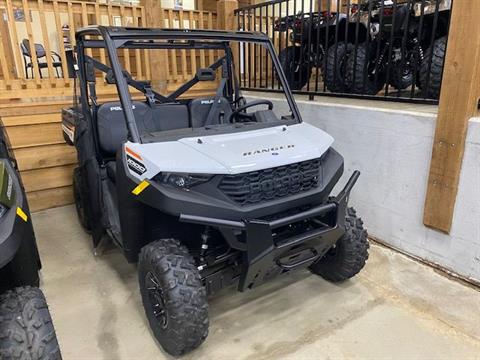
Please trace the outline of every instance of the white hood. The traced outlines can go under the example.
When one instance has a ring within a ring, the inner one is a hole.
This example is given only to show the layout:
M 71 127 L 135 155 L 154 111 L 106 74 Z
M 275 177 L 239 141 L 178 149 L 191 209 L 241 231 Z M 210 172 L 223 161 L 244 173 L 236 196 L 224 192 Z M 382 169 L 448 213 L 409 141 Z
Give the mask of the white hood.
M 333 144 L 333 138 L 323 131 L 309 124 L 303 123 L 289 126 L 284 126 L 227 134 L 184 138 L 177 141 L 145 144 L 128 143 L 125 145 L 142 158 L 141 161 L 146 170 L 143 174 L 131 173 L 136 177 L 141 179 L 150 178 L 161 172 L 216 174 L 236 174 L 280 166 L 312 159 L 320 157 Z

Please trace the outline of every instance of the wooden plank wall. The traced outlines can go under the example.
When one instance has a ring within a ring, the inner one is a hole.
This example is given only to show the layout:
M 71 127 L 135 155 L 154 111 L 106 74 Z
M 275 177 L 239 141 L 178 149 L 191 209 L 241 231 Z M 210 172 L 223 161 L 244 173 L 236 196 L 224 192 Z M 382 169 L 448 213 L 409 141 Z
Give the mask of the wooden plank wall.
M 12 67 L 11 62 L 23 64 L 19 47 L 9 46 L 2 29 L 0 39 L 0 118 L 6 128 L 13 151 L 16 157 L 27 194 L 31 211 L 37 211 L 67 204 L 73 203 L 72 184 L 72 173 L 77 161 L 75 148 L 65 144 L 61 127 L 61 108 L 69 106 L 72 102 L 73 84 L 64 72 L 58 79 L 50 60 L 42 80 L 39 76 L 27 79 L 22 66 Z M 147 26 L 144 6 L 132 6 L 61 0 L 54 1 L 36 0 L 0 0 L 0 15 L 7 15 L 7 19 L 12 19 L 13 8 L 23 8 L 26 13 L 33 11 L 35 21 L 40 21 L 40 32 L 34 32 L 30 19 L 25 21 L 25 25 L 30 43 L 42 43 L 48 52 L 54 41 L 63 42 L 60 17 L 67 20 L 70 27 L 70 41 L 74 44 L 73 32 L 80 27 L 97 23 L 100 18 L 103 25 L 113 24 L 113 17 L 120 16 L 122 25 Z M 178 84 L 193 76 L 198 67 L 210 64 L 209 60 L 214 59 L 214 54 L 201 51 L 175 51 L 175 55 L 167 59 L 162 66 L 167 66 L 166 80 L 169 89 L 177 88 Z M 204 11 L 188 11 L 160 9 L 164 22 L 163 27 L 184 28 L 216 28 L 216 13 Z M 125 68 L 137 79 L 150 78 L 157 68 L 152 68 L 145 50 L 121 50 L 119 56 Z M 104 98 L 111 98 L 116 93 L 113 86 L 106 85 L 102 76 L 96 81 L 100 84 L 97 94 Z M 22 35 L 15 23 L 11 23 L 10 30 L 6 32 L 12 37 L 10 44 L 18 44 L 22 39 Z M 48 19 L 56 19 L 57 39 L 52 38 L 51 31 L 46 30 Z M 105 63 L 104 50 L 88 50 L 92 56 Z M 211 90 L 200 86 L 195 89 L 200 95 Z M 65 58 L 65 52 L 62 45 L 60 53 L 63 62 Z M 34 60 L 34 73 L 38 75 L 38 66 Z M 11 55 L 9 60 L 7 49 Z
M 60 123 L 61 118 L 60 109 L 70 103 L 65 101 L 51 101 L 36 105 L 23 106 L 0 105 L 0 117 L 5 126 L 16 158 L 28 198 L 31 211 L 36 211 L 56 206 L 72 203 L 73 199 L 71 188 L 72 180 L 72 172 L 76 162 L 76 153 L 74 148 L 67 145 L 63 139 Z
M 0 80 L 0 101 L 15 98 L 35 97 L 52 96 L 71 96 L 73 83 L 68 77 L 66 62 L 65 42 L 75 45 L 74 33 L 78 28 L 93 24 L 147 27 L 147 16 L 144 6 L 130 6 L 111 3 L 105 4 L 65 0 L 46 1 L 42 0 L 0 0 L 0 14 L 7 20 L 1 23 L 7 25 L 5 34 L 5 27 L 0 27 Z M 212 52 L 198 51 L 178 51 L 161 64 L 168 69 L 165 81 L 172 88 L 192 77 L 196 69 L 212 59 Z M 153 15 L 160 19 L 158 26 L 168 28 L 215 29 L 217 25 L 216 12 L 206 11 L 162 9 L 158 8 L 159 14 Z M 145 56 L 148 52 L 139 50 L 131 51 L 125 49 L 118 54 L 124 68 L 138 79 L 152 79 L 150 56 Z M 59 55 L 62 65 L 59 78 L 50 55 L 40 60 L 47 65 L 42 71 L 43 79 L 38 75 L 40 70 L 37 62 L 34 44 L 42 44 L 48 54 L 55 50 Z M 24 38 L 29 39 L 33 68 L 33 79 L 30 68 L 25 72 L 20 44 Z M 106 83 L 102 77 L 97 80 L 97 94 L 115 94 L 115 87 Z M 32 15 L 25 17 L 25 23 L 10 20 L 14 18 L 14 10 L 19 8 Z M 104 50 L 88 50 L 87 54 L 105 63 L 106 55 Z M 69 30 L 62 29 L 68 25 Z
M 167 91 L 172 91 L 185 82 L 194 76 L 198 68 L 209 66 L 218 59 L 218 53 L 214 50 L 169 50 L 163 60 L 163 66 L 168 69 L 166 75 L 167 87 Z M 161 26 L 168 28 L 193 29 L 217 29 L 217 17 L 216 13 L 206 11 L 186 10 L 162 9 Z M 192 90 L 197 91 L 201 91 L 214 92 L 216 87 L 214 83 L 199 82 Z
M 3 24 L 7 25 L 8 31 L 1 31 L 0 54 L 0 101 L 15 98 L 53 96 L 71 96 L 73 83 L 68 76 L 66 57 L 66 48 L 75 45 L 75 30 L 81 27 L 94 24 L 115 25 L 120 18 L 123 25 L 144 26 L 144 8 L 140 6 L 125 6 L 117 4 L 103 4 L 88 2 L 61 0 L 48 1 L 40 0 L 0 0 L 0 12 Z M 146 78 L 150 70 L 148 60 L 136 55 L 125 50 L 120 57 L 126 69 L 139 79 Z M 31 58 L 25 58 L 33 64 L 33 78 L 30 69 L 24 70 L 24 59 L 20 46 L 23 39 L 28 39 Z M 41 44 L 48 55 L 55 51 L 58 55 L 42 57 L 39 61 L 46 64 L 46 69 L 40 70 L 34 44 Z M 22 9 L 26 15 L 24 22 L 14 21 L 14 10 Z M 102 81 L 100 93 L 105 94 L 114 94 L 114 88 Z M 89 49 L 89 54 L 101 60 L 105 61 L 105 52 L 101 50 L 93 52 Z M 54 61 L 60 61 L 62 67 L 58 68 L 59 76 L 54 65 Z M 38 76 L 41 70 L 43 78 Z M 70 27 L 66 31 L 65 26 Z

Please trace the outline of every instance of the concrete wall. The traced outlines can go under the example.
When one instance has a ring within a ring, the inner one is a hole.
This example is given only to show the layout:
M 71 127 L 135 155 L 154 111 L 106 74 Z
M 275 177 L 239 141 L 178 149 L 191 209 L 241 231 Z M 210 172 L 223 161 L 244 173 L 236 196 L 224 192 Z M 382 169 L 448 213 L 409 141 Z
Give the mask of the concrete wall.
M 425 227 L 422 222 L 424 205 L 436 116 L 433 114 L 342 105 L 328 105 L 307 101 L 299 101 L 298 104 L 304 120 L 330 133 L 335 139 L 334 147 L 345 157 L 345 172 L 341 186 L 355 168 L 363 172 L 351 196 L 351 204 L 355 206 L 364 220 L 370 234 L 386 243 L 410 254 L 440 265 L 466 278 L 480 281 L 480 118 L 470 119 L 468 136 L 451 234 L 447 235 Z M 273 99 L 277 108 L 285 108 L 285 102 Z

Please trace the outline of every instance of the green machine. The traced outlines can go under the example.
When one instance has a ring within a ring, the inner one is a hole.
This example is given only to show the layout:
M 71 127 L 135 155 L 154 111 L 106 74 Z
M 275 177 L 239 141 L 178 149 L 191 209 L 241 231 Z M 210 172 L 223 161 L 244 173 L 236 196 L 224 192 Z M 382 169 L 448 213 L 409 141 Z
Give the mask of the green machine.
M 10 149 L 8 139 L 2 123 L 0 121 L 0 359 L 61 359 L 59 347 L 51 318 L 44 295 L 38 287 L 40 282 L 39 274 L 41 264 L 27 201 L 15 159 Z

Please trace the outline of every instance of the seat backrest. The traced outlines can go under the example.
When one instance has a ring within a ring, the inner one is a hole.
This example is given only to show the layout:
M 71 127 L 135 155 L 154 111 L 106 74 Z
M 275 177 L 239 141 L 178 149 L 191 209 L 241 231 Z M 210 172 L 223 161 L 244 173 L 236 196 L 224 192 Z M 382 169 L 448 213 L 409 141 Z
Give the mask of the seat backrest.
M 23 39 L 21 43 L 20 44 L 22 55 L 29 57 L 31 57 L 30 52 L 29 46 L 29 42 L 28 39 Z
M 146 121 L 144 124 L 144 130 L 147 132 L 166 131 L 167 130 L 187 128 L 189 127 L 189 118 L 188 109 L 185 104 L 173 103 L 169 103 L 165 104 L 158 104 L 153 107 L 152 111 L 153 115 L 148 123 Z
M 23 39 L 21 43 L 21 50 L 23 55 L 29 57 L 31 57 L 30 46 L 29 40 L 27 39 Z M 35 43 L 34 46 L 37 58 L 37 59 L 42 58 L 46 56 L 46 52 L 42 44 Z
M 140 134 L 150 132 L 162 131 L 189 127 L 189 119 L 187 106 L 183 104 L 171 103 L 173 104 L 159 104 L 152 107 L 143 102 L 133 101 L 132 107 L 137 127 Z M 127 139 L 128 133 L 123 111 L 120 102 L 108 102 L 99 106 L 97 113 L 97 125 L 100 150 L 105 157 L 115 156 L 116 152 Z
M 207 118 L 211 107 L 214 101 L 214 97 L 206 97 L 192 100 L 189 105 L 190 112 L 191 118 L 191 125 L 193 128 L 204 127 L 206 124 Z M 226 122 L 232 111 L 229 101 L 225 98 L 223 96 L 220 100 L 214 115 L 214 120 L 213 124 L 219 124 L 220 120 L 220 113 L 223 113 L 224 118 Z
M 128 132 L 124 115 L 120 102 L 108 102 L 99 106 L 97 113 L 97 124 L 99 143 L 100 149 L 104 156 L 114 156 L 120 147 L 127 139 Z M 141 102 L 135 101 L 131 103 L 137 125 L 139 128 L 139 132 L 144 123 L 151 122 L 152 110 L 149 106 Z

